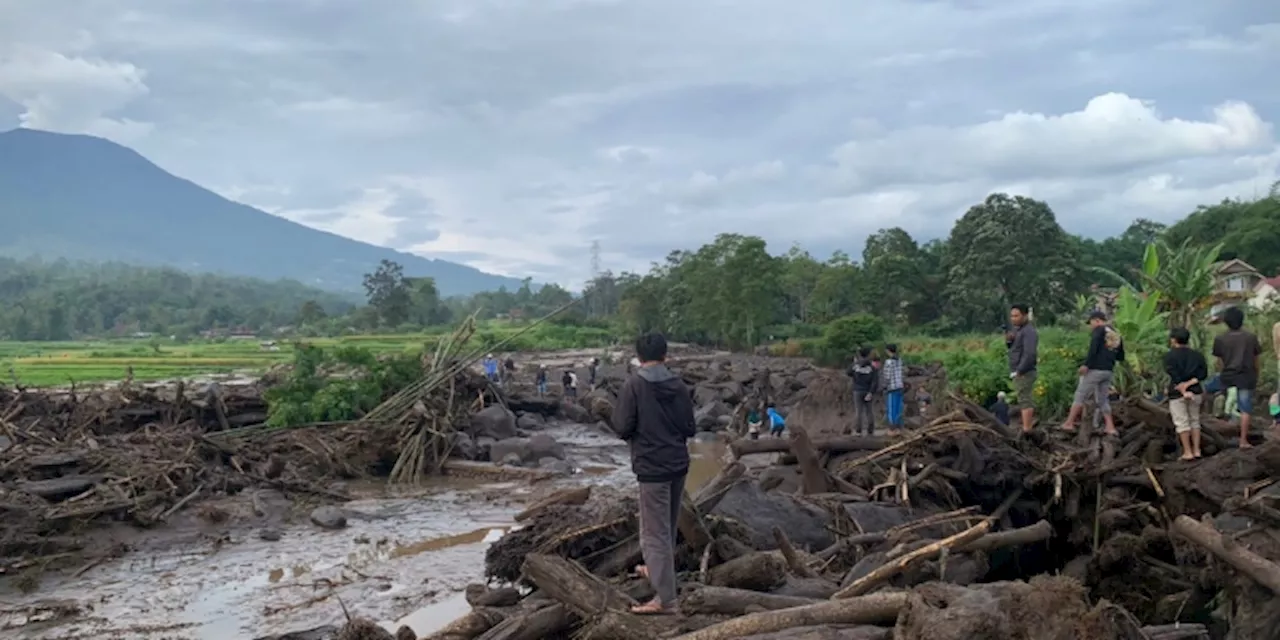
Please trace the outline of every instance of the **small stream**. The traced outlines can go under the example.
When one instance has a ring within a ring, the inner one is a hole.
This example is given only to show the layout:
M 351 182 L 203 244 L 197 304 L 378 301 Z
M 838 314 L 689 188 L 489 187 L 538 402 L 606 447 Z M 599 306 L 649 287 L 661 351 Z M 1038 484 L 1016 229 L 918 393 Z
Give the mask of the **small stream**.
M 234 520 L 222 527 L 195 525 L 145 533 L 126 532 L 133 550 L 122 558 L 68 574 L 46 575 L 36 593 L 19 594 L 10 583 L 0 589 L 0 609 L 11 611 L 44 601 L 67 600 L 82 605 L 82 615 L 45 622 L 30 621 L 25 614 L 0 614 L 0 635 L 27 640 L 112 637 L 205 640 L 246 639 L 343 623 L 344 611 L 381 621 L 389 630 L 408 624 L 420 637 L 434 632 L 470 610 L 461 591 L 468 583 L 483 582 L 484 549 L 514 526 L 513 517 L 530 501 L 554 489 L 585 484 L 624 487 L 633 485 L 624 444 L 583 427 L 561 425 L 546 430 L 567 446 L 571 460 L 587 471 L 558 481 L 530 486 L 522 482 L 478 484 L 474 481 L 445 479 L 415 495 L 370 498 L 349 503 L 348 528 L 325 531 L 306 522 L 305 513 L 290 524 L 276 527 L 282 538 L 274 542 L 260 540 L 254 524 Z M 723 467 L 726 448 L 722 443 L 690 443 L 693 459 L 688 484 L 691 491 L 708 482 Z

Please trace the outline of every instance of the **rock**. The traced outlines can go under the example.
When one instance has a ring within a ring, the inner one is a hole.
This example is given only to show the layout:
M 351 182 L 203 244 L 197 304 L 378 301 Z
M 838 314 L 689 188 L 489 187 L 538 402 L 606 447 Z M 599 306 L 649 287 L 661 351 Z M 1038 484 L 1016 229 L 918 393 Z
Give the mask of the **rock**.
M 269 528 L 263 529 L 258 532 L 258 537 L 260 540 L 272 542 L 278 541 L 282 539 L 282 534 L 279 530 Z
M 467 603 L 473 607 L 507 607 L 517 605 L 521 598 L 519 591 L 513 587 L 490 588 L 485 585 L 477 583 L 472 583 L 465 588 L 464 592 Z
M 807 386 L 813 382 L 816 376 L 816 372 L 810 369 L 798 371 L 791 382 L 791 389 L 798 390 Z
M 732 412 L 724 403 L 718 400 L 714 400 L 699 407 L 695 412 L 695 422 L 698 428 L 702 430 L 710 430 L 718 425 L 720 416 L 729 416 Z
M 593 422 L 597 419 L 592 416 L 591 412 L 582 406 L 572 401 L 566 400 L 560 404 L 561 414 L 567 419 L 580 424 L 588 424 Z
M 312 523 L 322 528 L 333 530 L 345 528 L 347 525 L 347 519 L 345 513 L 341 509 L 331 506 L 322 506 L 313 510 L 310 515 L 310 519 Z
M 613 411 L 616 400 L 614 394 L 603 388 L 596 388 L 589 393 L 584 400 L 584 403 L 592 415 L 596 418 L 602 420 L 611 420 Z
M 573 465 L 563 460 L 552 457 L 543 457 L 538 462 L 538 467 L 547 470 L 564 475 L 572 475 L 574 470 Z
M 522 413 L 517 420 L 517 428 L 530 431 L 537 431 L 543 429 L 547 423 L 542 415 L 534 413 Z
M 731 415 L 723 415 L 716 418 L 717 426 L 722 427 L 727 427 L 732 424 L 733 418 Z
M 695 406 L 703 407 L 712 403 L 720 401 L 720 389 L 710 384 L 704 383 L 695 387 L 693 397 Z
M 333 640 L 337 635 L 339 631 L 338 627 L 330 625 L 326 625 L 304 630 L 257 637 L 255 640 Z
M 529 438 L 507 438 L 496 442 L 490 446 L 490 459 L 494 461 L 503 461 L 509 456 L 513 455 L 522 461 L 526 458 L 526 453 L 528 450 Z
M 479 453 L 479 448 L 474 440 L 468 434 L 461 432 L 455 432 L 452 434 L 453 444 L 449 455 L 467 460 L 477 460 Z
M 471 417 L 470 435 L 477 437 L 487 436 L 500 440 L 516 436 L 516 419 L 512 412 L 499 405 L 491 405 L 478 412 Z
M 599 434 L 599 435 L 614 438 L 618 437 L 608 422 L 604 421 L 599 421 L 592 426 L 593 431 Z
M 784 494 L 795 494 L 801 489 L 801 475 L 798 465 L 771 465 L 762 472 L 759 479 L 761 484 L 771 492 L 775 491 Z
M 751 482 L 742 482 L 733 486 L 713 512 L 739 520 L 751 534 L 751 545 L 758 549 L 769 550 L 778 548 L 771 532 L 775 526 L 780 528 L 797 548 L 815 550 L 825 549 L 835 541 L 830 529 L 833 518 L 825 509 L 800 501 L 793 496 L 776 492 L 762 492 L 756 484 Z
M 523 456 L 525 460 L 535 460 L 547 457 L 561 459 L 565 459 L 565 449 L 564 445 L 558 442 L 551 436 L 544 433 L 532 435 L 528 442 L 528 449 L 527 454 Z
M 496 463 L 502 466 L 513 466 L 517 467 L 522 466 L 523 461 L 517 453 L 507 453 Z
M 496 439 L 489 437 L 477 437 L 473 440 L 477 448 L 477 455 L 476 460 L 491 460 L 492 458 L 490 454 L 492 445 L 498 441 Z

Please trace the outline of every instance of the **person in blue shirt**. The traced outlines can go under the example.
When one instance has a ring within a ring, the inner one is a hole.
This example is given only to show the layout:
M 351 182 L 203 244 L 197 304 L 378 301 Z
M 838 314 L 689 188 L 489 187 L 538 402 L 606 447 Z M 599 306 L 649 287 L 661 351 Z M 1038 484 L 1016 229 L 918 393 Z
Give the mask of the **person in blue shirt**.
M 492 354 L 488 354 L 483 361 L 483 367 L 486 377 L 493 382 L 498 382 L 499 378 L 498 363 Z
M 776 409 L 772 404 L 769 404 L 766 411 L 770 425 L 770 434 L 775 437 L 781 437 L 785 428 L 785 419 Z

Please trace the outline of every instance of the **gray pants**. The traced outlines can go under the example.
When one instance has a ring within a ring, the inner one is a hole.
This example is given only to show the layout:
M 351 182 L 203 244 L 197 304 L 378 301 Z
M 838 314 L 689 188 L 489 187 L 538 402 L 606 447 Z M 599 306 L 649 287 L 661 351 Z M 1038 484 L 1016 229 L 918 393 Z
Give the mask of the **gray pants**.
M 1097 415 L 1111 415 L 1111 409 L 1109 395 L 1114 374 L 1113 371 L 1099 370 L 1088 370 L 1084 375 L 1080 377 L 1074 397 L 1073 404 L 1083 406 L 1091 395 L 1095 398 Z
M 674 481 L 659 483 L 640 483 L 639 497 L 640 541 L 641 550 L 650 581 L 664 607 L 675 606 L 677 597 L 677 583 L 675 567 L 675 552 L 678 519 L 685 480 L 683 476 Z
M 864 434 L 871 435 L 874 431 L 875 421 L 873 405 L 874 398 L 870 401 L 866 400 L 868 393 L 855 391 L 853 397 L 855 412 L 855 432 L 859 434 Z

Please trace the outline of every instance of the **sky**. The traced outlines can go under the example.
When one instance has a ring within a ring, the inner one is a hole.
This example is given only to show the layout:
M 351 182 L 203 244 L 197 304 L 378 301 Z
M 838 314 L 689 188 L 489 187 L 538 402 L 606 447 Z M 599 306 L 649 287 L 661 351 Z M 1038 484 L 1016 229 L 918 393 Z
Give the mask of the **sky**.
M 590 277 L 593 242 L 604 270 L 643 270 L 678 247 L 692 249 L 725 232 L 761 235 L 778 254 L 797 243 L 823 259 L 837 249 L 858 257 L 868 234 L 898 225 L 921 241 L 945 236 L 966 209 L 997 190 L 1046 200 L 1066 230 L 1096 238 L 1118 233 L 1137 217 L 1173 222 L 1203 203 L 1263 195 L 1280 176 L 1280 81 L 1280 4 L 1263 0 L 607 0 L 0 0 L 0 130 L 17 126 L 98 135 L 133 147 L 164 168 L 236 200 L 301 223 L 395 249 L 461 262 L 496 273 L 575 286 Z

